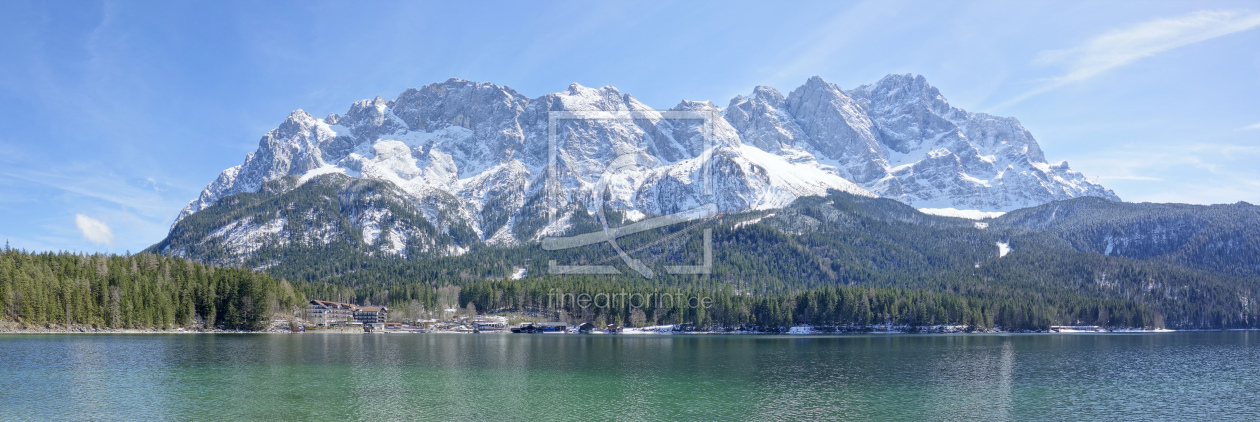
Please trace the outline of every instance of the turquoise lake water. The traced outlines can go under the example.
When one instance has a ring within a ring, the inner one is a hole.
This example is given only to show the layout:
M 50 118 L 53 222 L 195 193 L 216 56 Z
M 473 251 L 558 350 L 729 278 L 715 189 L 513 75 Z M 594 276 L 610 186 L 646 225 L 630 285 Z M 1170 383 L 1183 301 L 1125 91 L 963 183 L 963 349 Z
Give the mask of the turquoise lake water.
M 777 420 L 841 419 L 846 420 L 1260 420 L 1260 332 L 1188 332 L 1182 333 L 1095 334 L 764 336 L 703 336 L 447 334 L 268 334 L 0 335 L 0 420 L 503 420 Z

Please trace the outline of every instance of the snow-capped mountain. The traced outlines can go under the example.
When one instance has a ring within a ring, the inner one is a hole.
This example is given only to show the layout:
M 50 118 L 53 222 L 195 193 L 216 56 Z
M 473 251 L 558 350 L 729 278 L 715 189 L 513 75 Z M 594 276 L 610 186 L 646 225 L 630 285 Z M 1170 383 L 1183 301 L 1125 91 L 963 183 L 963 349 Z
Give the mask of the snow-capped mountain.
M 921 208 L 948 208 L 985 211 L 1007 211 L 1067 198 L 1091 196 L 1120 200 L 1114 193 L 1070 169 L 1065 161 L 1049 165 L 1034 138 L 1016 119 L 969 112 L 950 106 L 943 96 L 921 76 L 889 75 L 873 85 L 864 85 L 847 92 L 815 76 L 785 97 L 770 87 L 756 87 L 751 96 L 734 98 L 723 114 L 747 144 L 787 157 L 799 157 L 835 167 L 840 175 L 873 192 Z
M 632 219 L 676 213 L 711 203 L 721 211 L 778 208 L 801 196 L 820 195 L 832 189 L 867 196 L 886 196 L 916 206 L 1002 211 L 1080 196 L 1118 197 L 1068 168 L 1067 163 L 1048 164 L 1034 139 L 1016 120 L 955 109 L 920 76 L 890 75 L 877 83 L 846 91 L 815 76 L 785 97 L 773 88 L 757 87 L 749 97 L 736 97 L 724 109 L 707 102 L 683 101 L 667 112 L 656 111 L 612 87 L 590 88 L 574 84 L 567 90 L 530 99 L 505 86 L 454 79 L 403 92 L 395 100 L 374 99 L 355 102 L 346 113 L 319 119 L 302 110 L 293 111 L 279 127 L 267 133 L 243 164 L 227 169 L 181 212 L 172 230 L 172 237 L 185 219 L 235 194 L 265 191 L 276 196 L 316 180 L 337 180 L 341 198 L 360 198 L 346 231 L 360 231 L 354 238 L 385 254 L 458 253 L 474 241 L 506 246 L 564 232 L 573 224 L 570 217 L 604 206 Z M 256 216 L 249 222 L 232 222 L 200 241 L 224 245 L 248 245 L 258 230 L 280 231 L 285 222 Z M 359 194 L 347 179 L 386 183 L 374 201 Z M 408 237 L 431 232 L 461 240 L 414 242 Z M 251 248 L 228 246 L 225 253 L 238 258 L 251 254 Z M 584 112 L 583 116 L 556 119 L 556 112 Z M 402 213 L 411 226 L 393 228 Z M 177 253 L 186 248 L 166 243 Z

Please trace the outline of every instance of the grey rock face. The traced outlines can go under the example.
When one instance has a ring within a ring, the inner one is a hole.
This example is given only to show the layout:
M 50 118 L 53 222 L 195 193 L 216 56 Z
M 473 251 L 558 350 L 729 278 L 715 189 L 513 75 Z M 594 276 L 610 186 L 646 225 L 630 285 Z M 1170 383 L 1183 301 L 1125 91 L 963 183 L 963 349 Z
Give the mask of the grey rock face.
M 724 112 L 744 141 L 771 149 L 792 145 L 822 163 L 836 165 L 842 175 L 872 192 L 922 208 L 947 208 L 1004 211 L 1085 195 L 1120 200 L 1112 191 L 1090 181 L 1064 164 L 1049 164 L 1034 138 L 1016 119 L 969 112 L 950 106 L 946 99 L 920 75 L 889 75 L 876 83 L 845 91 L 816 77 L 812 78 L 782 101 L 762 87 L 755 90 L 751 98 L 737 97 Z
M 539 225 L 540 213 L 549 207 L 571 213 L 576 207 L 610 206 L 633 218 L 673 213 L 711 202 L 725 212 L 780 207 L 801 196 L 824 194 L 829 189 L 894 198 L 915 206 L 1001 211 L 1079 196 L 1118 197 L 1061 164 L 1048 165 L 1034 138 L 1013 119 L 968 112 L 953 107 L 920 76 L 890 75 L 877 83 L 846 91 L 815 76 L 786 96 L 770 87 L 756 87 L 749 97 L 735 97 L 724 109 L 707 102 L 683 101 L 671 110 L 707 113 L 711 121 L 671 119 L 612 87 L 590 88 L 572 84 L 567 90 L 530 99 L 507 87 L 455 79 L 405 91 L 392 101 L 377 98 L 354 103 L 346 113 L 318 119 L 299 109 L 259 141 L 259 148 L 240 165 L 227 169 L 181 212 L 178 221 L 233 194 L 259 191 L 267 182 L 291 177 L 290 190 L 330 173 L 389 183 L 435 227 L 470 227 L 479 242 L 513 244 L 565 231 L 564 221 Z M 556 122 L 555 154 L 556 184 L 549 185 L 549 111 L 638 113 L 635 118 L 564 119 Z M 389 251 L 406 255 L 407 239 L 397 239 Z M 465 245 L 449 249 L 458 254 Z

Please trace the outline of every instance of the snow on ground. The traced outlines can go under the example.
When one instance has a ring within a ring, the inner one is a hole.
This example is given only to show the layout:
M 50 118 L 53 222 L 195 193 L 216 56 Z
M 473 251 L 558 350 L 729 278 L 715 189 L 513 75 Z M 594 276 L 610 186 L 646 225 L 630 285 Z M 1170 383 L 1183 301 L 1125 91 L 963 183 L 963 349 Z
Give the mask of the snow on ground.
M 364 218 L 361 224 L 362 237 L 364 242 L 369 245 L 374 245 L 382 230 L 377 219 Z
M 800 335 L 815 334 L 816 332 L 811 325 L 802 325 L 800 326 L 794 326 L 789 328 L 788 334 L 795 335 Z
M 564 234 L 572 225 L 570 220 L 572 216 L 571 212 L 562 215 L 553 222 L 541 229 L 537 236 L 538 238 L 550 236 L 559 236 Z
M 347 169 L 333 165 L 325 165 L 311 170 L 303 174 L 300 178 L 298 184 L 303 184 L 312 179 L 320 175 L 336 173 L 343 174 L 348 174 Z
M 385 252 L 405 256 L 406 242 L 406 235 L 396 231 L 391 231 L 388 237 L 388 248 Z
M 260 225 L 253 224 L 245 220 L 238 220 L 223 227 L 211 233 L 206 239 L 219 239 L 230 252 L 239 255 L 249 254 L 257 250 L 267 242 L 271 240 L 284 229 L 287 219 L 283 217 L 276 217 L 267 223 Z
M 623 216 L 629 221 L 635 222 L 640 221 L 646 218 L 646 214 L 639 210 L 629 209 L 630 210 L 625 210 Z
M 783 157 L 775 155 L 750 145 L 740 145 L 736 150 L 739 155 L 750 163 L 758 165 L 766 170 L 771 186 L 779 187 L 790 192 L 796 196 L 825 195 L 828 189 L 834 189 L 861 196 L 872 197 L 878 197 L 869 191 L 849 181 L 818 166 L 810 164 L 798 164 L 790 162 Z
M 447 245 L 446 251 L 449 256 L 459 256 L 467 253 L 470 248 L 466 247 L 461 247 L 457 245 Z
M 527 269 L 518 267 L 515 267 L 515 270 L 511 277 L 512 280 L 519 280 L 524 278 L 527 274 Z
M 511 246 L 516 245 L 519 243 L 515 237 L 513 230 L 514 225 L 512 220 L 509 220 L 509 223 L 501 227 L 496 233 L 485 240 L 485 244 L 493 246 Z
M 764 218 L 773 217 L 776 213 L 769 213 L 763 217 L 759 217 L 745 221 L 739 222 L 732 227 L 736 229 L 746 226 L 755 224 L 763 220 Z
M 975 210 L 960 210 L 952 208 L 921 208 L 917 210 L 926 214 L 941 216 L 962 218 L 976 220 L 982 220 L 988 218 L 996 218 L 1005 214 L 1005 212 L 990 212 Z
M 624 328 L 621 334 L 672 334 L 675 327 L 674 325 L 659 325 L 657 326 L 651 326 L 636 328 Z
M 1011 250 L 1009 243 L 1005 242 L 997 242 L 996 244 L 999 249 L 999 257 L 1003 257 L 1007 255 Z

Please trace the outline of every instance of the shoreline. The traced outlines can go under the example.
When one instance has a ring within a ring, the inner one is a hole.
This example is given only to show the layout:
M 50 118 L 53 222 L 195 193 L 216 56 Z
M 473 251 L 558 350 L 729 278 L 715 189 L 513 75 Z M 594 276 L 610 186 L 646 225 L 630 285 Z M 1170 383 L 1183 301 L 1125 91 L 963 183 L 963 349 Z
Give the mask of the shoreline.
M 985 335 L 1018 334 L 1085 335 L 1114 334 L 1153 334 L 1160 333 L 1260 331 L 1260 327 L 1246 329 L 1198 329 L 1176 330 L 1167 329 L 1147 330 L 1126 329 L 1092 332 L 1008 331 L 939 332 L 927 331 L 857 331 L 835 332 L 794 333 L 784 332 L 707 332 L 703 331 L 681 332 L 643 331 L 615 333 L 536 333 L 544 335 L 650 336 L 737 336 L 741 335 L 754 336 L 773 336 L 808 337 L 862 335 Z M 465 335 L 486 334 L 521 334 L 507 331 L 491 331 L 479 333 L 456 331 L 400 332 L 369 333 L 345 331 L 333 331 L 315 330 L 298 333 L 287 331 L 198 330 L 194 329 L 61 329 L 0 329 L 0 335 L 119 334 L 346 334 L 350 335 L 371 334 L 457 334 Z
M 203 330 L 181 329 L 90 329 L 0 329 L 0 335 L 13 334 L 29 334 L 33 335 L 44 334 L 245 334 L 278 333 L 273 331 L 251 331 L 229 330 Z
M 626 335 L 631 336 L 654 335 L 682 335 L 686 336 L 719 335 L 788 336 L 798 337 L 860 335 L 981 335 L 1004 334 L 1132 334 L 1192 332 L 1260 331 L 1260 328 L 1194 329 L 1138 328 L 1120 328 L 1095 330 L 1014 330 L 1010 331 L 993 328 L 981 329 L 962 326 L 942 325 L 917 327 L 893 325 L 877 325 L 858 329 L 854 327 L 830 327 L 823 329 L 806 325 L 792 327 L 783 331 L 751 331 L 741 330 L 719 331 L 676 331 L 674 325 L 659 325 L 633 328 L 627 327 L 616 333 L 597 331 L 584 334 L 597 335 Z M 254 331 L 181 327 L 170 329 L 146 328 L 105 328 L 74 325 L 67 326 L 57 325 L 37 328 L 23 327 L 12 322 L 0 325 L 0 335 L 13 334 L 305 334 L 479 334 L 470 331 L 452 330 L 430 330 L 426 331 L 394 330 L 372 333 L 368 333 L 355 329 L 338 328 L 330 329 L 313 329 L 302 332 L 293 332 L 284 324 L 275 323 L 269 329 Z M 507 330 L 499 331 L 485 331 L 480 334 L 514 334 Z M 543 334 L 583 334 L 575 332 Z

